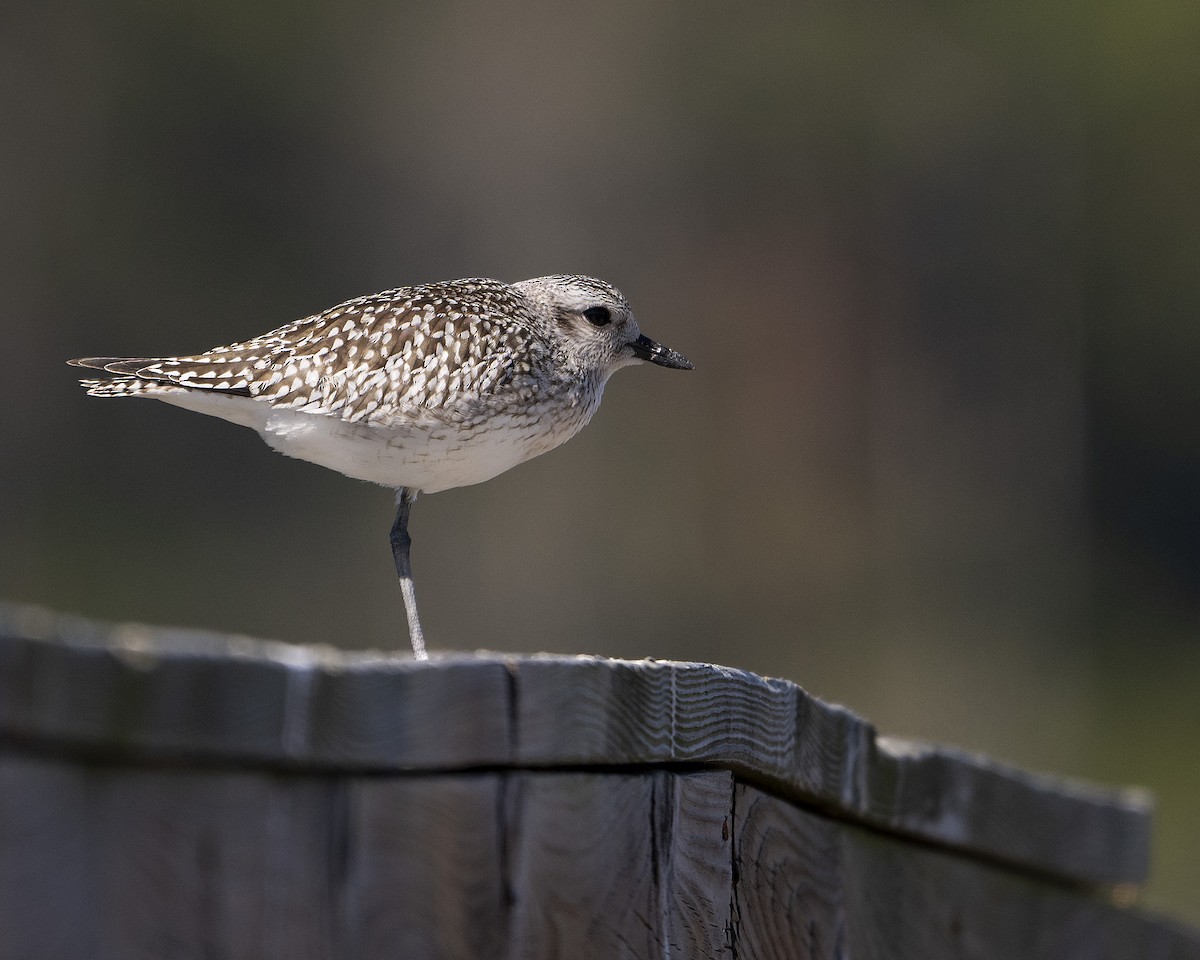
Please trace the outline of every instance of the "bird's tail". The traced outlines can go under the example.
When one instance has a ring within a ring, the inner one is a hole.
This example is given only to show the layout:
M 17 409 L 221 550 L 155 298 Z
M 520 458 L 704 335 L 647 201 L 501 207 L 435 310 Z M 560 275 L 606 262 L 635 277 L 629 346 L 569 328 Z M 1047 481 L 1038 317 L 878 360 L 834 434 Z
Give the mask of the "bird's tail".
M 153 394 L 160 394 L 167 390 L 178 389 L 156 381 L 146 380 L 131 376 L 120 376 L 109 379 L 81 379 L 80 384 L 86 389 L 88 396 L 99 397 L 117 397 Z
M 141 368 L 154 361 L 146 358 L 87 357 L 68 360 L 68 365 L 104 371 L 118 375 L 109 379 L 86 379 L 79 381 L 90 396 L 101 397 L 113 397 L 143 395 L 163 392 L 164 384 L 134 375 Z

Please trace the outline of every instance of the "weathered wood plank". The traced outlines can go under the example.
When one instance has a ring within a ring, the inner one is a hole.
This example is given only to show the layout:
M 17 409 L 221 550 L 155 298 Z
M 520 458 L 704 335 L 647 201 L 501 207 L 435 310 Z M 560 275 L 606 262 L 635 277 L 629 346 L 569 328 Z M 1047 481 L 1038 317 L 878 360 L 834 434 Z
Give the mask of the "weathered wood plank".
M 1072 879 L 1101 884 L 1141 881 L 1147 872 L 1151 802 L 1143 791 L 1107 790 L 1030 774 L 952 748 L 928 747 L 877 736 L 873 727 L 844 708 L 820 702 L 789 681 L 763 679 L 744 672 L 697 664 L 611 661 L 598 658 L 531 658 L 517 661 L 517 762 L 539 766 L 592 763 L 686 762 L 716 765 L 844 817 Z
M 507 948 L 512 900 L 507 873 L 507 831 L 504 814 L 505 777 L 495 774 L 356 778 L 348 784 L 346 816 L 333 875 L 339 883 L 341 956 L 363 960 L 393 960 L 397 958 L 504 958 Z
M 732 957 L 734 868 L 733 845 L 733 777 L 727 771 L 714 771 L 705 774 L 660 775 L 664 792 L 671 792 L 670 820 L 659 837 L 660 858 L 659 901 L 663 927 L 664 956 L 672 957 Z
M 125 754 L 264 761 L 290 765 L 393 769 L 450 769 L 504 762 L 511 748 L 509 673 L 503 661 L 467 657 L 423 663 L 378 654 L 350 653 L 192 631 L 153 629 L 130 625 L 105 630 L 80 619 L 0 604 L 0 732 L 100 748 Z
M 98 943 L 95 861 L 88 853 L 93 838 L 87 779 L 77 767 L 63 762 L 12 756 L 0 749 L 0 959 L 41 957 L 52 960 L 80 957 L 102 958 Z M 75 909 L 64 909 L 64 904 L 75 904 Z
M 357 779 L 353 781 L 348 827 L 351 847 L 346 859 L 342 943 L 348 957 L 489 957 L 528 960 L 723 956 L 731 883 L 731 843 L 727 821 L 733 785 L 728 773 L 617 775 L 549 772 Z
M 646 775 L 530 774 L 513 779 L 508 804 L 511 843 L 511 888 L 519 900 L 513 918 L 508 956 L 514 960 L 527 957 L 627 958 L 723 956 L 731 885 L 731 856 L 726 821 L 732 795 L 729 773 L 678 775 L 659 772 Z
M 401 771 L 447 771 L 518 766 L 548 768 L 685 764 L 720 768 L 848 819 L 1092 885 L 1143 881 L 1148 864 L 1150 803 L 1143 792 L 1102 790 L 1031 775 L 965 753 L 876 737 L 873 727 L 847 710 L 813 699 L 795 684 L 710 665 L 565 657 L 456 657 L 421 663 L 374 655 L 136 627 L 102 629 L 83 620 L 0 605 L 0 735 L 80 747 L 108 755 L 247 761 L 298 769 Z
M 222 774 L 205 771 L 161 771 L 124 769 L 108 775 L 97 809 L 106 822 L 97 826 L 97 871 L 103 915 L 102 934 L 114 958 L 205 958 L 213 956 L 265 956 L 326 960 L 335 957 L 328 871 L 312 868 L 328 861 L 333 783 L 260 774 Z
M 784 802 L 751 785 L 738 784 L 735 805 L 737 956 L 762 960 L 823 960 L 850 956 L 889 960 L 965 957 L 996 960 L 1199 960 L 1200 938 L 1069 887 L 1030 877 L 1010 869 L 978 863 L 947 851 L 913 844 L 855 825 L 832 820 Z
M 0 959 L 37 957 L 41 960 L 288 957 L 300 960 L 487 957 L 538 960 L 725 956 L 731 885 L 731 776 L 727 773 L 621 775 L 530 773 L 388 777 L 307 776 L 75 763 L 0 752 Z
M 263 774 L 78 764 L 0 753 L 0 858 L 4 882 L 0 886 L 0 957 L 134 960 L 138 958 L 287 957 L 299 960 L 326 960 L 333 956 L 328 869 L 334 781 Z
M 1078 890 L 823 816 L 735 780 L 729 772 L 615 774 L 544 772 L 414 775 L 285 774 L 211 768 L 171 769 L 36 756 L 0 748 L 0 960 L 50 960 L 220 957 L 233 960 L 267 957 L 444 960 L 460 958 L 689 960 L 870 957 L 879 960 L 1143 960 L 1200 960 L 1200 938 Z

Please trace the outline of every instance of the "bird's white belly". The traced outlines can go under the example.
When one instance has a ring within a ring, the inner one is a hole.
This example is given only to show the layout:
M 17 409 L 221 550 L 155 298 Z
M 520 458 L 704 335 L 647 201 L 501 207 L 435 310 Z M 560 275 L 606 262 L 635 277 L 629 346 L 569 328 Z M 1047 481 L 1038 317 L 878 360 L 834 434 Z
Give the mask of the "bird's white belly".
M 572 402 L 544 406 L 536 413 L 524 408 L 517 417 L 500 411 L 470 424 L 447 422 L 425 415 L 391 426 L 346 421 L 334 416 L 277 408 L 250 398 L 223 396 L 205 391 L 168 389 L 154 395 L 160 400 L 254 428 L 272 448 L 284 454 L 330 468 L 351 477 L 395 488 L 402 487 L 429 493 L 485 481 L 568 440 L 587 424 L 600 402 L 601 388 Z
M 591 413 L 572 422 L 559 421 L 549 427 L 535 418 L 496 416 L 474 427 L 441 424 L 423 425 L 419 428 L 369 426 L 325 416 L 289 411 L 273 411 L 259 432 L 270 446 L 284 454 L 331 468 L 351 477 L 391 487 L 406 487 L 428 493 L 483 482 L 566 441 L 585 425 Z

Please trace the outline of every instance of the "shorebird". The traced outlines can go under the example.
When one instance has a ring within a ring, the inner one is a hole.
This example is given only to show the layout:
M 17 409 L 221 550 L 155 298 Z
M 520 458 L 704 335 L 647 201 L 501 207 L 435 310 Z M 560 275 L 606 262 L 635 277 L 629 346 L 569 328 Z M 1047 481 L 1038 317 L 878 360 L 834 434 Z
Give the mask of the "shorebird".
M 254 338 L 193 355 L 161 358 L 90 357 L 70 360 L 71 365 L 105 371 L 113 377 L 80 381 L 92 397 L 149 397 L 255 429 L 276 451 L 334 469 L 350 477 L 395 488 L 397 509 L 389 537 L 415 658 L 428 658 L 417 610 L 410 557 L 409 513 L 418 492 L 430 493 L 482 482 L 563 443 L 584 428 L 598 408 L 607 379 L 619 368 L 644 361 L 675 369 L 693 369 L 688 359 L 642 334 L 625 297 L 607 282 L 583 276 L 554 275 L 508 284 L 497 280 L 473 278 L 398 288 L 348 301 Z

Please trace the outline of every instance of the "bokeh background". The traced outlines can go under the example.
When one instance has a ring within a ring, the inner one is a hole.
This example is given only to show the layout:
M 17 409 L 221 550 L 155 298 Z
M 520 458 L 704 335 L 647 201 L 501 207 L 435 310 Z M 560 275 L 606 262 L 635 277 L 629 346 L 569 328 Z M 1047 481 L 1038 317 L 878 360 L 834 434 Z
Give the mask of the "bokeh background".
M 598 417 L 578 440 L 485 485 L 422 498 L 414 512 L 415 569 L 426 630 L 438 649 L 577 652 L 717 661 L 795 680 L 817 695 L 849 705 L 889 733 L 952 742 L 1036 769 L 1153 788 L 1161 802 L 1149 905 L 1200 923 L 1200 387 L 1200 4 L 1160 1 L 863 4 L 439 2 L 49 0 L 0 8 L 0 332 L 0 596 L 103 618 L 199 626 L 304 642 L 403 649 L 407 641 L 387 543 L 392 494 L 272 453 L 253 433 L 160 404 L 87 400 L 63 360 L 76 355 L 171 355 L 241 339 L 363 293 L 414 282 L 482 274 L 512 280 L 556 272 L 598 274 L 624 289 L 646 331 L 696 361 L 689 375 L 642 366 L 616 375 Z

